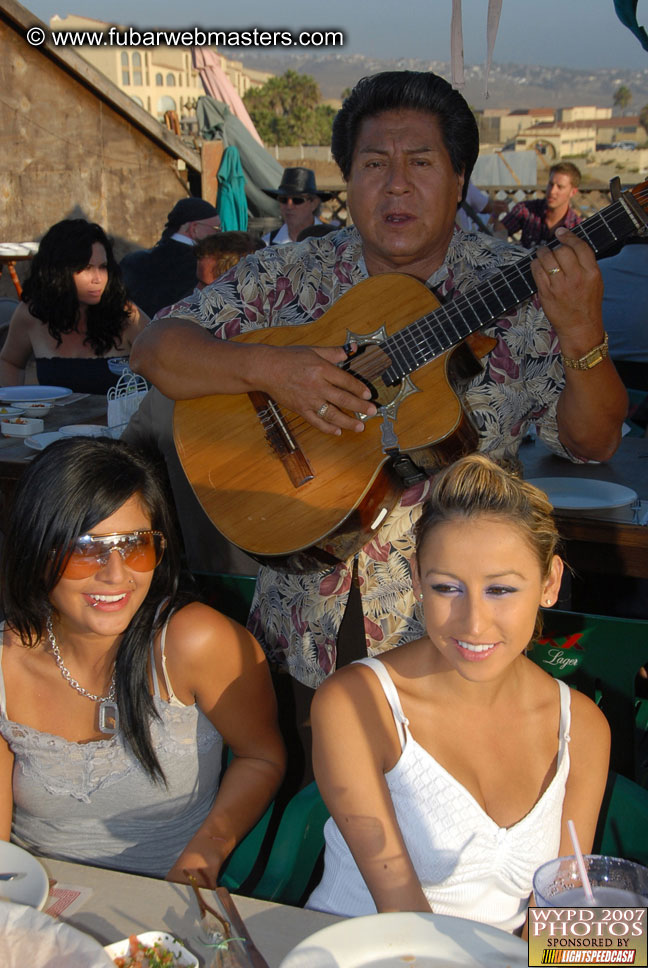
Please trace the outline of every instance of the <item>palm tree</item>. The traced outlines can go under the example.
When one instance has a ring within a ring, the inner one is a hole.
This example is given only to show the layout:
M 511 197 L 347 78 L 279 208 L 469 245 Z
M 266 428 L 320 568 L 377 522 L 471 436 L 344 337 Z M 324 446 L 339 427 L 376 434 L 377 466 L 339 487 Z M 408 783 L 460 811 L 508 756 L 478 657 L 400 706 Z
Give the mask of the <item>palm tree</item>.
M 632 99 L 632 94 L 629 88 L 624 85 L 620 85 L 614 93 L 613 98 L 613 104 L 620 109 L 622 114 L 625 114 L 625 111 Z

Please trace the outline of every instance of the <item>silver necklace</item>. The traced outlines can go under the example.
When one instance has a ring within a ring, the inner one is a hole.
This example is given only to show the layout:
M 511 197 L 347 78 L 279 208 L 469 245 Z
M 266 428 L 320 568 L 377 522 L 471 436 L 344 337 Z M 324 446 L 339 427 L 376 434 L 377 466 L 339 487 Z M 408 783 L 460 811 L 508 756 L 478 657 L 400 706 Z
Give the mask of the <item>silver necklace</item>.
M 113 735 L 119 731 L 119 711 L 116 699 L 116 676 L 114 670 L 110 684 L 108 696 L 99 696 L 91 693 L 84 689 L 72 675 L 64 664 L 53 629 L 51 615 L 47 621 L 47 629 L 50 645 L 58 667 L 63 677 L 68 683 L 73 688 L 81 695 L 99 704 L 98 725 L 99 731 L 105 734 Z

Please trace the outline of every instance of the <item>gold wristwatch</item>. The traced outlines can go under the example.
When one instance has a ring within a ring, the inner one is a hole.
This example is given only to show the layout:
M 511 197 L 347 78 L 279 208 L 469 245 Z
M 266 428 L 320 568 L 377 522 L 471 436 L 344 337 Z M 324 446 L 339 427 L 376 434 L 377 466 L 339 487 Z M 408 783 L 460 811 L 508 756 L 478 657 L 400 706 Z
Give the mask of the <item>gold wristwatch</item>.
M 604 342 L 596 346 L 582 357 L 577 359 L 572 359 L 562 356 L 563 364 L 567 367 L 578 370 L 588 370 L 596 366 L 609 356 L 608 345 L 609 339 L 607 333 L 604 333 Z

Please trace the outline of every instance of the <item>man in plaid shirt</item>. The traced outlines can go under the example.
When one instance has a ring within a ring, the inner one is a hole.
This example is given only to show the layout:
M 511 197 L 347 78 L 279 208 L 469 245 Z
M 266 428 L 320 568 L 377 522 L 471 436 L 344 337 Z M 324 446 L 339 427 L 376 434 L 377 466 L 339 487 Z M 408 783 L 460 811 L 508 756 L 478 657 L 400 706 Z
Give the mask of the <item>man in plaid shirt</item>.
M 516 204 L 510 212 L 500 220 L 510 236 L 521 230 L 520 243 L 525 247 L 531 249 L 552 239 L 558 226 L 571 230 L 583 220 L 570 205 L 570 200 L 577 192 L 581 177 L 579 169 L 573 163 L 563 162 L 551 167 L 545 198 L 526 201 Z

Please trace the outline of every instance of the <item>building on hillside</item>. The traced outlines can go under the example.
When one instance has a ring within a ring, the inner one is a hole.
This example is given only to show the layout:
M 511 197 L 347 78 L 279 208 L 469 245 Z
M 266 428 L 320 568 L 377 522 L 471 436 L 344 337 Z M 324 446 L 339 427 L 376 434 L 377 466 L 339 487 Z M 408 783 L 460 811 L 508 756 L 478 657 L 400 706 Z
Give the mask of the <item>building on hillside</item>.
M 551 108 L 537 108 L 533 109 L 485 109 L 481 114 L 479 120 L 481 142 L 496 144 L 505 144 L 512 141 L 520 131 L 536 123 L 551 122 L 555 119 L 555 111 Z
M 582 106 L 573 106 L 575 107 L 559 108 L 556 112 L 556 120 L 560 122 L 593 121 L 598 122 L 612 117 L 612 107 Z
M 590 121 L 568 123 L 559 122 L 536 124 L 521 131 L 515 138 L 515 151 L 536 149 L 551 161 L 570 156 L 582 156 L 595 151 L 596 145 L 596 125 Z
M 162 122 L 167 111 L 175 112 L 179 120 L 195 116 L 196 99 L 206 94 L 197 71 L 193 69 L 191 48 L 178 46 L 174 47 L 163 45 L 152 47 L 120 46 L 96 46 L 87 44 L 74 49 L 108 78 L 137 104 Z M 242 63 L 217 54 L 220 60 L 220 66 L 241 98 L 249 88 L 262 86 L 273 74 L 244 68 Z M 51 30 L 103 31 L 111 27 L 109 23 L 73 14 L 65 17 L 55 16 L 50 19 Z M 129 29 L 119 26 L 120 31 Z

